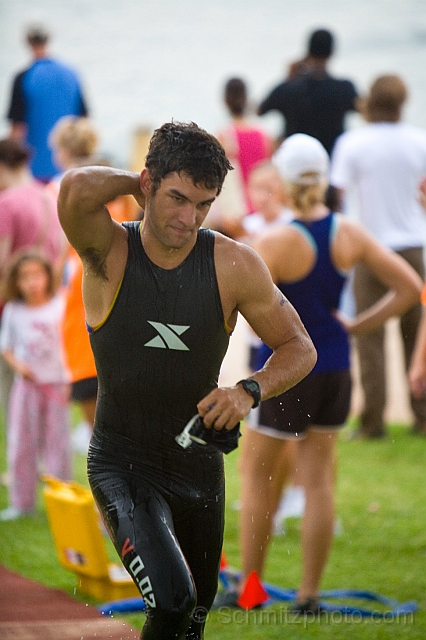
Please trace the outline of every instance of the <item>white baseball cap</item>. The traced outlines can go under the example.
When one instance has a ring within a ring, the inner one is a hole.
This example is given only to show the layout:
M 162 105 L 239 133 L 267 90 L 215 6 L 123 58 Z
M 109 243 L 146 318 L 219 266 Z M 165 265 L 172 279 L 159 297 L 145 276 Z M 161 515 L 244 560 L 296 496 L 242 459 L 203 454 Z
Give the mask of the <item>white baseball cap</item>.
M 282 178 L 290 182 L 298 184 L 314 184 L 328 179 L 329 161 L 329 157 L 323 145 L 315 138 L 305 134 L 297 133 L 285 139 L 273 156 L 272 161 L 277 168 Z M 314 175 L 304 175 L 306 174 L 316 174 Z

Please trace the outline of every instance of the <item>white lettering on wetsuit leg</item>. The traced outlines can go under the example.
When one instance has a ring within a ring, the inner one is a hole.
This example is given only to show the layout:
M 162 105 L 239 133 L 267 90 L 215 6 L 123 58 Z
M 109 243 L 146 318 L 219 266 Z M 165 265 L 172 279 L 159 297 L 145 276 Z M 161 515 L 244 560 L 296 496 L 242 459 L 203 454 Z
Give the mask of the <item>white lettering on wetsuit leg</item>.
M 139 555 L 133 559 L 129 565 L 129 568 L 139 587 L 142 595 L 147 605 L 152 608 L 156 608 L 156 603 L 149 576 L 145 576 L 139 580 L 136 576 L 144 569 L 145 565 Z
M 134 577 L 136 578 L 138 573 L 144 568 L 144 564 L 141 559 L 140 556 L 136 556 L 132 561 L 129 566 L 130 569 Z

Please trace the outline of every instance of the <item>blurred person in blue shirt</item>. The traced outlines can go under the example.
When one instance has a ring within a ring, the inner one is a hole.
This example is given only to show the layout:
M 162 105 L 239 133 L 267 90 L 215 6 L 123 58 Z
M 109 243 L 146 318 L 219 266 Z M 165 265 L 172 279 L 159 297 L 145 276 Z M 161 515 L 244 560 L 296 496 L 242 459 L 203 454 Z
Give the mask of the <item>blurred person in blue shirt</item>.
M 30 168 L 35 178 L 48 183 L 58 171 L 54 163 L 51 150 L 48 145 L 48 136 L 55 123 L 62 117 L 66 115 L 84 116 L 88 114 L 79 79 L 74 70 L 50 57 L 47 49 L 50 35 L 43 25 L 33 25 L 26 30 L 26 42 L 31 50 L 33 59 L 29 67 L 17 74 L 13 81 L 11 96 L 7 117 L 11 123 L 10 136 L 30 146 L 33 152 Z

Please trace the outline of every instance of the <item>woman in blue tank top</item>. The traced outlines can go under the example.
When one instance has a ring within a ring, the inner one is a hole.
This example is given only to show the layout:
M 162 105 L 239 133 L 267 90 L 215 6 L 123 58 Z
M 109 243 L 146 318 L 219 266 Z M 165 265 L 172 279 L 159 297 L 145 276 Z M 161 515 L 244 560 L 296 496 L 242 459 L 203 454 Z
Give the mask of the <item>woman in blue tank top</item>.
M 398 316 L 418 300 L 421 284 L 417 275 L 405 261 L 380 245 L 360 226 L 340 214 L 331 212 L 324 204 L 327 185 L 328 155 L 318 140 L 303 134 L 296 134 L 287 139 L 277 152 L 274 159 L 291 198 L 295 218 L 291 223 L 265 232 L 254 247 L 265 261 L 277 286 L 297 310 L 315 345 L 318 355 L 317 364 L 308 376 L 288 392 L 264 402 L 250 414 L 244 436 L 241 465 L 242 480 L 241 543 L 243 559 L 243 580 L 253 569 L 262 575 L 273 518 L 279 498 L 275 480 L 287 439 L 298 439 L 298 462 L 306 498 L 302 532 L 303 570 L 294 611 L 319 613 L 318 594 L 320 583 L 332 542 L 334 519 L 334 487 L 335 481 L 334 450 L 340 427 L 345 423 L 350 407 L 351 386 L 348 335 L 374 330 L 392 316 Z M 389 291 L 379 302 L 353 319 L 344 318 L 338 311 L 340 298 L 347 274 L 357 263 L 363 263 L 376 275 Z

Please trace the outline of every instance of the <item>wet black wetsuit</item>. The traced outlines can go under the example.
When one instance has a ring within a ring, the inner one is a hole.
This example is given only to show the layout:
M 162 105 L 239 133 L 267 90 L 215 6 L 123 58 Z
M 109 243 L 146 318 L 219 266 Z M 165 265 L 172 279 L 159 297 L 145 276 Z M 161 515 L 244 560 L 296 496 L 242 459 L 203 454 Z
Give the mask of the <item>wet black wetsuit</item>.
M 95 426 L 88 457 L 88 470 L 91 487 L 117 550 L 145 600 L 148 615 L 141 638 L 159 640 L 202 637 L 205 616 L 215 597 L 223 534 L 224 482 L 222 454 L 214 447 L 195 443 L 185 450 L 176 443 L 175 437 L 197 411 L 196 404 L 217 385 L 219 371 L 228 343 L 214 265 L 214 233 L 201 228 L 194 249 L 180 266 L 171 270 L 160 269 L 149 260 L 142 246 L 138 223 L 125 223 L 128 233 L 129 254 L 124 276 L 116 300 L 106 321 L 90 334 L 98 372 L 99 387 Z

